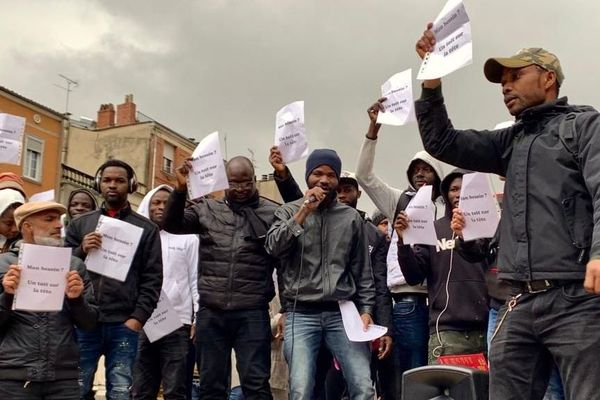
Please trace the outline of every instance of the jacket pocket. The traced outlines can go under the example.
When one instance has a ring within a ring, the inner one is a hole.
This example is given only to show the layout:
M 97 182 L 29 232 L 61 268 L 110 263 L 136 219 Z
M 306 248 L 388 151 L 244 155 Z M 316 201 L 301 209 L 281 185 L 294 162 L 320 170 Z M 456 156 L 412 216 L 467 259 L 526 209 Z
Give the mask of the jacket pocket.
M 568 231 L 573 245 L 579 249 L 585 249 L 591 247 L 591 243 L 593 228 L 593 214 L 591 202 L 590 198 L 586 198 L 580 193 L 562 200 L 562 206 Z

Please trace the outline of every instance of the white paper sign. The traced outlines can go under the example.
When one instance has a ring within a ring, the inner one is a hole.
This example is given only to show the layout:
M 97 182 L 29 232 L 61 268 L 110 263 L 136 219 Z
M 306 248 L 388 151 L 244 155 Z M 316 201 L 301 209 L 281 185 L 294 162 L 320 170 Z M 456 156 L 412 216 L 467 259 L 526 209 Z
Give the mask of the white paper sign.
M 85 261 L 88 270 L 117 280 L 123 282 L 126 278 L 143 233 L 143 228 L 131 224 L 118 219 L 107 217 L 101 214 L 96 229 L 102 236 L 102 243 L 101 248 L 92 250 L 88 254 Z
M 192 154 L 192 169 L 188 176 L 188 190 L 191 199 L 195 199 L 216 191 L 227 189 L 229 186 L 221 150 L 219 136 L 218 132 L 213 132 L 204 138 L 198 145 Z
M 26 122 L 25 118 L 4 113 L 0 113 L 0 163 L 4 163 L 20 165 L 21 160 L 23 137 Z
M 406 284 L 406 280 L 402 272 L 398 259 L 398 237 L 396 231 L 392 228 L 392 233 L 391 240 L 387 255 L 387 284 L 388 288 L 401 285 Z
M 33 195 L 29 198 L 29 202 L 44 201 L 54 201 L 55 197 L 55 193 L 54 189 L 53 189 L 46 191 L 37 193 Z
M 386 112 L 378 112 L 377 123 L 389 125 L 399 126 L 416 120 L 414 109 L 414 102 L 412 92 L 412 70 L 408 69 L 400 73 L 395 74 L 387 81 L 381 87 L 382 96 L 387 98 L 383 105 Z
M 281 108 L 276 114 L 275 137 L 274 144 L 280 149 L 284 163 L 289 163 L 298 160 L 307 156 L 309 151 L 307 139 L 305 131 L 304 116 L 304 101 L 296 101 Z
M 66 278 L 69 271 L 72 248 L 44 246 L 26 243 L 22 243 L 20 248 L 19 263 L 22 267 L 19 286 L 16 291 L 13 303 L 13 309 L 17 310 L 40 311 L 58 311 L 62 310 L 65 294 Z
M 152 314 L 143 327 L 144 331 L 150 342 L 154 342 L 182 327 L 183 325 L 176 311 L 172 305 L 168 297 L 164 291 L 161 291 L 160 297 L 156 307 Z
M 367 331 L 363 331 L 363 323 L 357 309 L 353 301 L 342 300 L 344 301 L 338 301 L 342 317 L 344 328 L 348 339 L 353 342 L 362 342 L 374 340 L 386 334 L 388 329 L 383 326 L 372 324 L 369 325 Z
M 422 80 L 440 78 L 467 65 L 472 64 L 472 46 L 471 29 L 468 15 L 461 0 L 449 0 L 446 4 L 434 22 L 432 27 L 436 40 L 434 51 L 426 54 L 423 60 L 417 79 Z
M 483 238 L 490 238 L 494 236 L 500 219 L 499 208 L 495 195 L 492 191 L 488 175 L 481 173 L 471 173 L 463 175 L 459 206 L 463 213 L 465 220 L 465 226 L 463 229 L 463 240 L 468 241 Z
M 437 237 L 434 226 L 435 214 L 432 201 L 432 185 L 426 185 L 421 187 L 407 206 L 406 211 L 409 221 L 409 225 L 403 234 L 403 240 L 404 244 L 418 244 L 431 245 L 435 246 L 437 243 Z

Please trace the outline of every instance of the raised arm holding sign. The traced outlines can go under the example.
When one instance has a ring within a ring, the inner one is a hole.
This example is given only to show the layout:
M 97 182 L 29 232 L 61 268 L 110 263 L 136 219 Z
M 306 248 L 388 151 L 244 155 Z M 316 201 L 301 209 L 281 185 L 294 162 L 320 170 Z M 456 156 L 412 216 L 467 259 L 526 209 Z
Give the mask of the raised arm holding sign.
M 192 154 L 192 158 L 189 164 L 191 170 L 187 176 L 187 187 L 191 199 L 195 199 L 210 193 L 228 188 L 229 186 L 226 174 L 225 167 L 220 146 L 219 136 L 218 132 L 213 132 L 202 140 L 198 145 Z
M 472 63 L 472 43 L 470 22 L 463 4 L 461 0 L 449 0 L 433 23 L 428 25 L 428 30 L 424 36 L 435 40 L 423 44 L 424 54 L 420 54 L 423 60 L 417 79 L 422 80 L 428 80 L 440 78 L 463 67 Z M 419 43 L 416 48 L 419 52 Z
M 276 115 L 275 138 L 275 144 L 279 149 L 283 158 L 283 163 L 289 163 L 308 156 L 308 144 L 305 131 L 304 118 L 304 101 L 296 101 L 281 108 Z
M 385 99 L 383 103 L 384 111 L 377 114 L 377 123 L 380 124 L 400 126 L 410 122 L 414 122 L 416 119 L 414 112 L 414 104 L 412 92 L 412 69 L 409 69 L 396 74 L 391 77 L 382 85 L 381 89 L 382 95 Z

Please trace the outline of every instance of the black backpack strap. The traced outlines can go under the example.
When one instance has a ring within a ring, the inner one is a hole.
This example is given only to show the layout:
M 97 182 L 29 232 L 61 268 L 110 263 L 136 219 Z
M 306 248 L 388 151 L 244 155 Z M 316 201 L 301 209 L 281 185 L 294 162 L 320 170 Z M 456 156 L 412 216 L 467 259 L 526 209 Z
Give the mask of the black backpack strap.
M 392 227 L 398 215 L 401 211 L 404 211 L 412 199 L 413 198 L 409 195 L 408 195 L 407 191 L 403 191 L 401 195 L 397 204 L 392 221 L 390 221 Z

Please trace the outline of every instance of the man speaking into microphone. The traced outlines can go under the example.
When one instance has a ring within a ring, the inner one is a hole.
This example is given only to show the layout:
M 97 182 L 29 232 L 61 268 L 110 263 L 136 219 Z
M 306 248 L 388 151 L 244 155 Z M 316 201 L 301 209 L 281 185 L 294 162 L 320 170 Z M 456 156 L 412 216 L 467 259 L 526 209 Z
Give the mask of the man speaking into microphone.
M 350 342 L 345 333 L 338 300 L 351 300 L 356 304 L 365 328 L 372 322 L 372 314 L 375 301 L 375 293 L 362 217 L 356 210 L 337 201 L 336 192 L 341 171 L 341 161 L 336 152 L 329 149 L 317 149 L 312 152 L 306 162 L 306 181 L 309 189 L 303 198 L 283 205 L 275 213 L 275 221 L 267 234 L 266 248 L 271 255 L 280 258 L 281 264 L 278 274 L 281 291 L 280 296 L 282 304 L 287 311 L 284 338 L 284 351 L 290 372 L 290 399 L 312 399 L 317 356 L 322 340 L 340 364 L 352 399 L 373 399 L 374 393 L 370 376 L 370 348 L 366 342 Z

